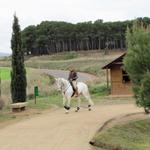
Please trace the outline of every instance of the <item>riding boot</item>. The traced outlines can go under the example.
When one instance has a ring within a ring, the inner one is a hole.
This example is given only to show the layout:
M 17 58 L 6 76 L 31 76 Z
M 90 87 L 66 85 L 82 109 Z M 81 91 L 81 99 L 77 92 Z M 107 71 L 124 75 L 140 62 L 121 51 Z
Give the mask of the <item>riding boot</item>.
M 75 92 L 75 97 L 78 97 L 79 96 L 78 89 L 76 89 Z

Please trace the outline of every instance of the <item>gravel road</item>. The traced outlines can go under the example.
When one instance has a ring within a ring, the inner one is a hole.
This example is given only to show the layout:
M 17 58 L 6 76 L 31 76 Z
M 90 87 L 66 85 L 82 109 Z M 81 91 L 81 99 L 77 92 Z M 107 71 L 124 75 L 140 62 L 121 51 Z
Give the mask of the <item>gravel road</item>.
M 59 77 L 67 79 L 69 74 L 69 71 L 59 70 L 55 70 L 41 69 L 43 73 L 45 73 L 53 76 L 57 78 Z M 79 72 L 77 73 L 79 78 L 78 77 L 78 81 L 84 81 L 82 82 L 91 81 L 96 79 L 99 78 L 95 76 L 87 73 L 83 73 Z

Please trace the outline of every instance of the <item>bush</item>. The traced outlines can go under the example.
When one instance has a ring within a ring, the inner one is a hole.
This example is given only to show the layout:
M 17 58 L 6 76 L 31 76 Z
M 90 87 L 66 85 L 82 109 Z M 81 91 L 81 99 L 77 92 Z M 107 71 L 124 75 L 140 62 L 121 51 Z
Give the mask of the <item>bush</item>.
M 55 78 L 53 76 L 49 75 L 48 74 L 49 80 L 49 84 L 52 85 L 55 83 Z
M 150 113 L 150 73 L 146 73 L 143 78 L 141 82 L 142 83 L 142 87 L 140 89 L 138 94 L 139 96 L 137 98 L 137 104 L 140 104 L 140 106 L 143 106 L 146 113 Z
M 124 63 L 125 69 L 129 75 L 131 80 L 133 84 L 133 89 L 136 100 L 136 103 L 144 108 L 146 113 L 149 113 L 150 111 L 150 66 L 150 42 L 149 44 L 150 38 L 150 26 L 149 26 L 146 28 L 145 28 L 141 25 L 140 27 L 136 22 L 136 25 L 135 23 L 131 32 L 129 28 L 127 31 L 127 46 L 128 50 L 124 60 Z
M 35 97 L 33 93 L 31 93 L 27 95 L 27 98 L 30 100 L 35 98 L 33 97 Z
M 97 84 L 97 85 L 90 86 L 89 89 L 91 94 L 97 94 L 102 96 L 103 95 L 107 95 L 109 92 L 109 90 L 106 85 Z

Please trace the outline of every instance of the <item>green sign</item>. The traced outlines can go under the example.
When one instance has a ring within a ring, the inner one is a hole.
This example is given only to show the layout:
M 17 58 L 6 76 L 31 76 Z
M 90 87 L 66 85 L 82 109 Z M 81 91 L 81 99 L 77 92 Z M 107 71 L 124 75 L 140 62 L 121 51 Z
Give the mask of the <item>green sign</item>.
M 35 96 L 39 96 L 38 86 L 35 86 L 34 89 L 34 94 Z

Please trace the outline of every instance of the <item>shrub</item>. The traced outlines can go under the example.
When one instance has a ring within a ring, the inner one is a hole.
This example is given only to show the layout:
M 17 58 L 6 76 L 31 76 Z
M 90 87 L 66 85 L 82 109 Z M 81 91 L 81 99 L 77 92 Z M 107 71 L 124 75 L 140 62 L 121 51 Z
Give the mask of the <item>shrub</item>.
M 97 85 L 90 86 L 89 89 L 91 94 L 105 95 L 107 95 L 109 92 L 109 90 L 106 85 L 97 84 Z
M 48 74 L 49 80 L 49 84 L 52 85 L 55 83 L 55 78 L 53 76 L 49 75 Z
M 35 94 L 31 93 L 27 95 L 27 97 L 29 100 L 34 99 L 34 95 Z
M 128 73 L 133 84 L 133 89 L 136 100 L 137 105 L 140 106 L 144 107 L 146 113 L 150 112 L 150 42 L 149 44 L 150 38 L 150 26 L 149 26 L 146 28 L 144 28 L 141 24 L 140 26 L 136 23 L 135 23 L 132 30 L 130 31 L 128 28 L 127 33 L 127 46 L 128 50 L 124 60 L 124 63 L 125 69 Z

